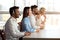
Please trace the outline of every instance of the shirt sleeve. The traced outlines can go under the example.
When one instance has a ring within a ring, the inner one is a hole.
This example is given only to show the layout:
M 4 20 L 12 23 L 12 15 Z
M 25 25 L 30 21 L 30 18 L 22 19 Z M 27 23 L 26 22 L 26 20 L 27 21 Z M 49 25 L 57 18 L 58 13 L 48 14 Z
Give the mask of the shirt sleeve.
M 34 16 L 31 16 L 30 19 L 31 24 L 33 28 L 37 29 L 35 17 L 34 19 Z
M 9 26 L 10 32 L 13 37 L 23 37 L 24 36 L 24 32 L 21 32 L 17 29 L 19 28 L 14 28 L 18 26 L 14 24 L 14 21 L 12 24 L 12 20 L 9 24 Z
M 31 26 L 27 20 L 26 18 L 24 21 L 25 26 L 24 24 L 25 28 L 26 26 L 26 31 L 31 32 L 35 32 L 36 30 Z

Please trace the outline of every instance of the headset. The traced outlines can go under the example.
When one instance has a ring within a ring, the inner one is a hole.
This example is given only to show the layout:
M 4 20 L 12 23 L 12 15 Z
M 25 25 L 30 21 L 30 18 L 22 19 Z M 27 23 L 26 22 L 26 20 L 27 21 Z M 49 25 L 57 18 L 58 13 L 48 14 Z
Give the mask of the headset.
M 16 13 L 15 10 L 16 9 L 12 10 L 13 14 Z M 20 15 L 21 17 L 21 14 Z
M 12 10 L 14 15 L 15 12 L 16 14 L 15 10 Z

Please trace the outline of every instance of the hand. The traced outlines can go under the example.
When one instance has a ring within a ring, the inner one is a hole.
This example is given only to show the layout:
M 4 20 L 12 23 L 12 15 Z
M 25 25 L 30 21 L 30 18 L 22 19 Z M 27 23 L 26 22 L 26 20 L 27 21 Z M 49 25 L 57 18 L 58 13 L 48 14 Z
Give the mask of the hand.
M 21 25 L 21 22 L 17 23 L 20 25 Z
M 28 36 L 32 33 L 29 32 L 25 32 L 25 36 Z
M 41 30 L 37 29 L 36 32 L 39 32 Z

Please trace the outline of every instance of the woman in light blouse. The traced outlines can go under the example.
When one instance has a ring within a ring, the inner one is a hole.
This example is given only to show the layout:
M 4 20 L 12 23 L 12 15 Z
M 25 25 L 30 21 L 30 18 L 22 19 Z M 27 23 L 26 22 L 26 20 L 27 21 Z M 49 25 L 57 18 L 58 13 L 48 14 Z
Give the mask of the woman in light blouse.
M 23 11 L 23 15 L 22 24 L 22 31 L 29 32 L 39 32 L 39 30 L 33 28 L 31 25 L 29 17 L 29 15 L 30 17 L 32 12 L 30 7 L 25 7 Z

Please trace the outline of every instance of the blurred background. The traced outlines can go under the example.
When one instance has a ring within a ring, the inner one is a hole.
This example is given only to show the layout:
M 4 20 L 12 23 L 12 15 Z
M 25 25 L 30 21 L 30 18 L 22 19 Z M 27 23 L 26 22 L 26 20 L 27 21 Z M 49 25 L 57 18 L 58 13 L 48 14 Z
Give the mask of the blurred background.
M 9 8 L 13 6 L 19 6 L 20 8 L 20 12 L 21 16 L 17 19 L 17 22 L 20 22 L 22 18 L 22 17 L 23 8 L 26 6 L 37 5 L 39 10 L 41 7 L 45 7 L 46 9 L 46 15 L 47 17 L 46 22 L 46 26 L 50 25 L 50 26 L 54 27 L 52 26 L 56 27 L 60 26 L 60 7 L 59 3 L 60 5 L 60 0 L 0 0 L 0 29 L 3 29 L 6 22 L 10 16 L 9 12 Z M 47 28 L 49 28 L 48 26 Z

